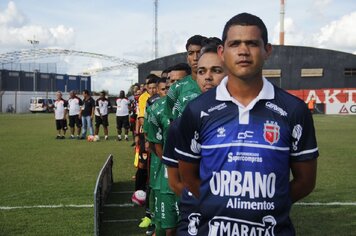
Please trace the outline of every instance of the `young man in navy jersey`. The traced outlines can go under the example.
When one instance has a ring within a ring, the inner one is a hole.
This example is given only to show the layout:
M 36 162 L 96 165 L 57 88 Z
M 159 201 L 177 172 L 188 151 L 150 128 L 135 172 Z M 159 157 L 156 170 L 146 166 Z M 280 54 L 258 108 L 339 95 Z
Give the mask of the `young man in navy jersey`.
M 291 204 L 308 195 L 315 188 L 318 151 L 312 116 L 304 102 L 268 82 L 262 75 L 262 66 L 272 52 L 272 47 L 267 40 L 267 29 L 261 19 L 248 13 L 243 13 L 233 17 L 226 23 L 223 33 L 223 44 L 218 51 L 225 64 L 228 74 L 218 87 L 207 92 L 188 104 L 184 111 L 178 128 L 181 132 L 175 149 L 179 159 L 179 170 L 183 183 L 199 200 L 201 217 L 199 227 L 199 235 L 296 235 L 289 216 Z M 291 170 L 293 180 L 289 180 Z

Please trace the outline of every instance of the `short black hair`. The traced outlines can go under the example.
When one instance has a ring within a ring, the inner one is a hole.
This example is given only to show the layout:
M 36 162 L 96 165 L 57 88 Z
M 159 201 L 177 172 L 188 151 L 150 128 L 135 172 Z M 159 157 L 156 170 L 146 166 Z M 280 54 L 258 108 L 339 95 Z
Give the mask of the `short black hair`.
M 172 69 L 169 71 L 185 71 L 187 75 L 190 75 L 191 73 L 191 67 L 186 63 L 180 63 L 175 65 L 169 68 Z
M 166 83 L 167 82 L 167 78 L 163 77 L 161 79 L 160 77 L 157 81 L 157 85 L 161 83 Z
M 85 94 L 91 95 L 90 94 L 90 92 L 86 89 L 85 88 L 82 92 Z
M 225 43 L 227 36 L 228 30 L 229 30 L 231 26 L 237 25 L 246 26 L 256 26 L 260 29 L 261 33 L 262 40 L 264 41 L 264 45 L 266 46 L 268 42 L 268 32 L 266 27 L 263 21 L 258 17 L 254 15 L 247 13 L 243 13 L 236 15 L 229 20 L 225 25 L 222 36 L 222 40 L 224 44 Z
M 203 45 L 200 52 L 200 56 L 206 53 L 212 52 L 213 53 L 217 53 L 218 46 L 223 45 L 223 44 L 222 40 L 216 37 L 210 37 L 203 41 Z
M 153 78 L 160 78 L 156 75 L 154 74 L 150 74 L 146 76 L 146 81 L 148 79 L 149 80 Z
M 202 46 L 202 42 L 205 38 L 206 40 L 206 37 L 199 35 L 195 35 L 191 37 L 187 40 L 186 44 L 186 48 L 187 52 L 188 50 L 189 45 L 195 45 Z
M 161 78 L 156 75 L 152 74 L 150 74 L 149 77 L 150 78 L 146 77 L 149 79 L 147 83 L 147 85 L 154 83 L 158 83 L 156 82 Z

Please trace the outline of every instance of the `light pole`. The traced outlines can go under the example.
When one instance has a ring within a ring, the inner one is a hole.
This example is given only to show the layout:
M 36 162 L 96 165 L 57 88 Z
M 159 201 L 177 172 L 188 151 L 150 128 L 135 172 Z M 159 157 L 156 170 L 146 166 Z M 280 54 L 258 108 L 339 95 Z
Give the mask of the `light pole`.
M 35 50 L 36 48 L 39 44 L 39 40 L 36 40 L 34 35 L 33 39 L 27 40 L 33 47 L 34 53 L 34 67 L 33 72 L 34 70 L 33 77 L 33 91 L 36 91 L 36 64 L 35 66 L 36 60 L 36 50 Z

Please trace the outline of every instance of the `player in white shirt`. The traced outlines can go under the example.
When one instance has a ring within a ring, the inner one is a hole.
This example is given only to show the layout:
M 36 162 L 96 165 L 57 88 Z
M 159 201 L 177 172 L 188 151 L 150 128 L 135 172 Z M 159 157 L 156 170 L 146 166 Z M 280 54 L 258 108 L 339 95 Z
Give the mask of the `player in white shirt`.
M 67 101 L 66 101 L 62 98 L 62 94 L 59 90 L 58 92 L 57 90 L 56 97 L 57 98 L 54 104 L 54 111 L 56 126 L 57 131 L 57 135 L 56 139 L 64 139 L 67 128 L 66 116 L 67 114 Z
M 108 119 L 108 115 L 109 111 L 108 110 L 111 106 L 110 102 L 105 96 L 106 94 L 103 90 L 100 94 L 100 97 L 96 100 L 95 117 L 95 123 L 96 121 L 95 128 L 95 135 L 96 137 L 99 133 L 99 129 L 100 125 L 103 125 L 105 140 L 108 140 L 108 128 L 109 124 Z
M 121 90 L 120 93 L 119 97 L 116 101 L 116 109 L 117 107 L 116 114 L 117 131 L 118 135 L 118 141 L 121 141 L 122 139 L 121 135 L 123 127 L 125 130 L 125 140 L 128 141 L 129 123 L 129 110 L 130 102 L 125 96 L 125 92 Z
M 70 97 L 68 101 L 68 107 L 69 125 L 71 134 L 70 138 L 74 140 L 75 126 L 77 127 L 77 136 L 78 140 L 80 138 L 81 130 L 82 123 L 80 117 L 79 119 L 79 114 L 82 106 L 83 104 L 82 100 L 77 96 L 76 97 L 76 93 L 74 90 L 70 91 Z

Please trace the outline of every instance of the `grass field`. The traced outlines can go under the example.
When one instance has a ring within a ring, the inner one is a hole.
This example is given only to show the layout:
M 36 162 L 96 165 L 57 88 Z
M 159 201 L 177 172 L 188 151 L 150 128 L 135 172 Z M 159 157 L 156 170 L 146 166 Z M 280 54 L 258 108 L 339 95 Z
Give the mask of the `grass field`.
M 101 141 L 96 143 L 74 140 L 55 140 L 55 133 L 53 115 L 47 114 L 5 115 L 0 113 L 0 206 L 70 205 L 88 205 L 93 204 L 93 191 L 97 174 L 109 154 L 114 154 L 114 182 L 113 191 L 107 203 L 129 203 L 130 194 L 120 194 L 116 192 L 133 191 L 133 182 L 131 178 L 135 171 L 132 164 L 133 150 L 130 146 L 131 142 L 116 142 L 113 135 L 109 141 Z M 292 217 L 298 235 L 356 235 L 356 130 L 356 116 L 332 116 L 314 115 L 320 153 L 317 184 L 315 191 L 302 202 L 309 203 L 328 203 L 332 202 L 351 203 L 355 205 L 322 205 L 318 206 L 302 205 L 295 205 L 292 209 Z M 75 208 L 67 207 L 50 209 L 46 208 L 13 209 L 9 210 L 0 208 L 0 235 L 93 235 L 93 208 L 89 207 Z M 125 223 L 106 223 L 102 225 L 104 235 L 144 235 L 137 227 L 138 222 L 133 221 Z M 142 208 L 116 208 L 105 209 L 105 220 L 138 219 L 143 215 Z M 110 119 L 111 125 L 110 129 L 111 135 L 116 134 L 112 115 Z

